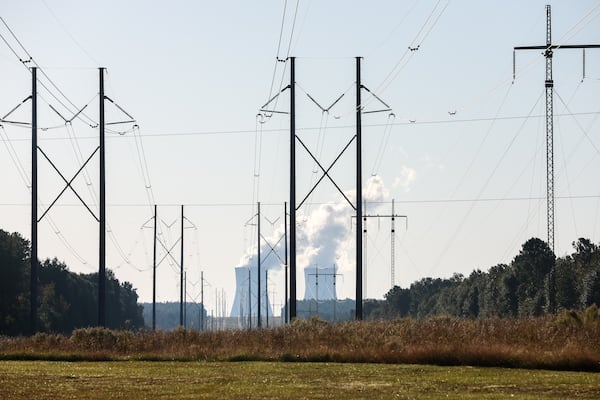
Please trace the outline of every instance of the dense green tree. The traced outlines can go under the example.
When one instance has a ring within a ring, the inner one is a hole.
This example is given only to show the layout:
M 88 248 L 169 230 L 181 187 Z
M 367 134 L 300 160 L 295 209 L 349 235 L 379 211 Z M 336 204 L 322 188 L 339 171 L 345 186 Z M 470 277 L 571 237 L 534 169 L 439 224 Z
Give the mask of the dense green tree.
M 582 285 L 581 302 L 583 307 L 588 307 L 595 304 L 595 305 L 600 307 L 600 268 L 586 273 L 582 280 Z
M 573 246 L 576 251 L 572 256 L 575 263 L 579 266 L 592 266 L 593 264 L 597 264 L 600 260 L 600 251 L 599 247 L 588 239 L 584 238 L 580 238 L 575 242 L 573 242 Z
M 486 274 L 479 270 L 475 270 L 470 275 L 461 285 L 463 288 L 462 292 L 463 294 L 460 300 L 461 308 L 461 316 L 474 318 L 479 316 L 481 307 L 485 305 L 485 300 L 482 294 L 484 292 L 486 284 Z
M 48 283 L 40 286 L 40 291 L 39 296 L 40 304 L 38 309 L 39 329 L 46 332 L 55 332 L 66 331 L 65 327 L 69 321 L 68 316 L 69 308 L 70 304 L 65 299 L 61 293 L 57 293 L 55 283 Z
M 566 259 L 559 259 L 554 269 L 549 275 L 549 279 L 553 280 L 553 290 L 556 307 L 555 311 L 574 309 L 578 308 L 580 304 L 580 293 L 577 268 L 575 264 Z
M 464 277 L 462 274 L 455 273 L 451 278 L 443 281 L 444 282 L 439 285 L 445 287 L 436 297 L 434 308 L 430 312 L 430 314 L 441 315 L 460 315 L 462 306 L 462 300 L 465 296 L 464 292 L 465 288 L 463 285 Z
M 505 264 L 500 264 L 490 268 L 480 291 L 480 296 L 483 300 L 480 306 L 480 316 L 485 317 L 505 316 L 510 314 L 510 298 L 504 280 L 507 275 L 509 267 Z
M 589 240 L 582 237 L 573 243 L 574 253 L 561 258 L 556 259 L 551 249 L 541 239 L 533 238 L 524 243 L 520 252 L 509 265 L 501 264 L 492 267 L 486 272 L 476 270 L 466 278 L 460 274 L 455 274 L 449 279 L 424 278 L 405 289 L 395 286 L 385 296 L 386 316 L 407 315 L 420 318 L 432 315 L 450 315 L 464 317 L 504 317 L 533 316 L 570 309 L 579 309 L 600 304 L 600 248 Z
M 409 289 L 404 289 L 399 286 L 395 286 L 383 296 L 386 302 L 387 314 L 394 317 L 404 317 L 408 316 L 410 308 L 411 297 L 411 293 Z
M 40 263 L 38 278 L 38 323 L 40 331 L 68 333 L 77 328 L 97 325 L 97 296 L 98 274 L 78 274 L 70 272 L 65 264 L 56 259 L 47 259 Z M 29 333 L 30 263 L 30 244 L 17 233 L 10 234 L 0 229 L 0 334 L 15 335 Z M 142 328 L 144 324 L 141 306 L 137 304 L 137 293 L 130 283 L 120 283 L 111 271 L 107 270 L 107 328 Z
M 59 310 L 64 319 L 60 320 L 54 319 L 52 324 L 47 323 L 42 326 L 43 330 L 53 332 L 61 332 L 66 333 L 81 327 L 93 326 L 96 321 L 95 317 L 97 313 L 97 309 L 95 297 L 95 288 L 88 280 L 85 275 L 76 274 L 69 272 L 67 266 L 55 258 L 51 260 L 49 259 L 43 261 L 40 266 L 40 286 L 42 287 L 50 285 L 54 288 L 55 296 L 58 296 L 69 306 Z M 40 307 L 44 309 L 52 309 L 57 306 L 61 306 L 61 303 L 54 304 L 51 299 L 42 297 Z M 50 304 L 45 304 L 44 301 L 50 301 Z
M 522 316 L 537 316 L 543 313 L 546 302 L 545 284 L 547 275 L 554 267 L 555 257 L 552 251 L 545 242 L 537 238 L 532 238 L 524 243 L 520 252 L 511 263 L 518 283 L 517 289 L 518 305 L 518 313 Z
M 9 233 L 0 229 L 0 334 L 5 334 L 12 335 L 29 331 L 29 282 L 30 278 L 29 269 L 29 242 L 23 238 L 17 233 Z
M 425 318 L 425 317 L 438 314 L 436 306 L 438 298 L 444 289 L 449 287 L 453 284 L 451 281 L 438 278 L 426 278 L 413 283 L 410 288 L 411 294 L 411 301 L 409 309 L 410 316 L 417 318 Z

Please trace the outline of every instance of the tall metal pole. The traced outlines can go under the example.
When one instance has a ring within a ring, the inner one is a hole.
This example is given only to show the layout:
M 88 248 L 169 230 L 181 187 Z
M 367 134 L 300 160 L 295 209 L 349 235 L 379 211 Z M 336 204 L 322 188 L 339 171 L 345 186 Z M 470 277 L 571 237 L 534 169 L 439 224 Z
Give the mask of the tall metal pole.
M 99 155 L 100 159 L 99 186 L 100 201 L 99 210 L 99 263 L 98 306 L 98 325 L 102 327 L 106 326 L 106 304 L 105 300 L 106 292 L 106 263 L 106 242 L 105 238 L 106 232 L 105 195 L 105 114 L 104 103 L 105 99 L 104 90 L 104 72 L 105 68 L 101 67 L 99 70 L 99 88 L 100 92 L 99 97 L 99 134 L 100 138 Z
M 187 279 L 186 272 L 184 272 L 183 284 L 184 290 L 183 312 L 183 325 L 184 329 L 187 329 L 187 300 L 185 296 L 187 285 Z
M 268 329 L 269 325 L 269 310 L 268 291 L 268 269 L 265 269 L 265 300 L 266 306 L 265 304 L 266 312 L 266 326 Z
M 220 325 L 222 330 L 224 328 L 225 324 L 225 319 L 224 321 L 225 313 L 225 295 L 224 290 L 225 289 L 221 288 L 220 295 L 220 319 L 221 323 Z
M 185 206 L 181 205 L 181 231 L 180 236 L 181 234 L 180 253 L 180 325 L 183 326 L 184 322 L 184 262 L 184 207 Z
M 258 209 L 257 218 L 258 218 L 257 227 L 258 234 L 257 235 L 257 314 L 258 318 L 257 323 L 257 327 L 261 328 L 262 325 L 261 320 L 261 304 L 262 300 L 261 287 L 261 224 L 260 205 L 260 201 L 257 204 Z
M 362 300 L 363 296 L 362 279 L 362 237 L 363 233 L 362 224 L 362 143 L 361 139 L 362 117 L 361 90 L 362 90 L 361 77 L 361 57 L 356 57 L 356 148 L 356 214 L 357 227 L 356 232 L 356 303 L 355 317 L 358 321 L 363 319 L 363 307 Z
M 319 301 L 318 290 L 319 290 L 318 283 L 319 285 L 318 276 L 319 278 L 318 270 L 318 266 L 315 266 L 315 286 L 316 312 L 317 317 L 319 317 Z
M 391 228 L 391 252 L 390 256 L 391 262 L 391 287 L 393 288 L 395 285 L 395 215 L 395 208 L 394 199 L 392 199 Z
M 251 269 L 249 266 L 248 271 L 248 329 L 251 329 L 251 317 L 252 319 L 251 306 Z
M 284 202 L 284 250 L 285 248 L 284 255 L 284 273 L 285 277 L 284 287 L 285 294 L 284 295 L 284 322 L 286 323 L 290 320 L 288 319 L 289 313 L 288 285 L 288 239 L 287 216 L 287 202 Z
M 31 183 L 31 232 L 30 281 L 30 333 L 34 335 L 37 331 L 37 302 L 38 280 L 38 236 L 37 227 L 38 223 L 37 206 L 37 67 L 33 67 L 31 71 L 32 75 L 32 132 L 31 155 L 32 174 Z
M 333 291 L 334 295 L 333 304 L 333 321 L 336 322 L 336 309 L 337 301 L 336 282 L 337 271 L 337 267 L 334 263 L 333 285 Z
M 363 275 L 362 273 L 363 281 L 363 291 L 368 294 L 368 248 L 367 225 L 367 219 L 365 214 L 368 214 L 367 200 L 364 200 L 363 205 L 363 212 L 364 210 L 363 219 L 363 242 L 362 246 L 363 250 L 362 259 L 362 267 Z
M 297 315 L 296 304 L 296 299 L 297 295 L 296 290 L 296 152 L 295 147 L 296 143 L 295 120 L 295 57 L 291 57 L 290 60 L 290 202 L 290 269 L 290 279 L 289 320 L 295 319 Z
M 155 203 L 154 208 L 154 217 L 153 238 L 154 236 L 153 243 L 153 293 L 152 314 L 152 330 L 155 331 L 156 327 L 156 278 L 157 244 L 157 206 Z
M 553 89 L 552 66 L 552 59 L 553 55 L 551 35 L 551 6 L 546 4 L 546 45 L 547 47 L 544 53 L 546 60 L 546 74 L 545 85 L 546 107 L 546 132 L 547 178 L 547 225 L 548 245 L 554 252 L 554 165 L 553 156 L 554 152 L 553 139 Z
M 219 307 L 218 288 L 215 288 L 215 310 L 214 314 L 215 320 L 216 330 L 219 330 Z
M 203 271 L 201 271 L 201 309 L 201 320 L 200 318 L 201 324 L 200 322 L 201 331 L 204 331 L 204 314 L 205 310 L 204 303 L 204 282 Z

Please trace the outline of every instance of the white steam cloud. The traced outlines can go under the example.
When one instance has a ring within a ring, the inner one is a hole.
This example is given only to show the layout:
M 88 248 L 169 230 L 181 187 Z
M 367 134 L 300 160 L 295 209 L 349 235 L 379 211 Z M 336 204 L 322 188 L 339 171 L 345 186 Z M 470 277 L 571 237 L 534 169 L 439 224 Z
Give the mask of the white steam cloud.
M 397 188 L 401 188 L 405 193 L 410 192 L 412 185 L 416 179 L 417 175 L 416 170 L 406 166 L 402 166 L 400 172 L 400 176 L 394 180 L 393 186 Z
M 304 267 L 331 267 L 335 265 L 340 273 L 350 275 L 354 271 L 355 257 L 355 243 L 354 210 L 345 202 L 335 204 L 323 204 L 313 209 L 305 217 L 297 216 L 297 261 L 298 293 L 302 293 L 300 286 L 305 285 L 302 281 Z M 266 242 L 261 240 L 261 270 L 273 270 L 274 279 L 284 279 L 274 271 L 282 271 L 284 255 L 284 239 L 279 240 L 284 234 L 283 222 L 269 236 L 265 236 Z M 389 198 L 389 192 L 386 188 L 382 179 L 378 176 L 372 176 L 367 180 L 362 198 L 368 202 L 380 202 Z M 240 258 L 239 267 L 257 269 L 256 243 L 247 249 L 246 253 Z M 355 190 L 344 192 L 354 204 L 356 196 Z M 273 246 L 274 252 L 269 245 Z M 369 210 L 373 209 L 370 205 Z

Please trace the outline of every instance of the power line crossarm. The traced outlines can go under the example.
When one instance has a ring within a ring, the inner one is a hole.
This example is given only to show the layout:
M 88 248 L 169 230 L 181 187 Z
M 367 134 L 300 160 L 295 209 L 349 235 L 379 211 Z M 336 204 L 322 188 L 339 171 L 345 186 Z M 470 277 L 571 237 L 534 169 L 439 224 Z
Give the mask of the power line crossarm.
M 586 44 L 582 45 L 552 45 L 546 46 L 542 45 L 532 46 L 518 46 L 514 47 L 514 50 L 546 50 L 569 49 L 579 49 L 596 48 L 600 48 L 600 44 Z

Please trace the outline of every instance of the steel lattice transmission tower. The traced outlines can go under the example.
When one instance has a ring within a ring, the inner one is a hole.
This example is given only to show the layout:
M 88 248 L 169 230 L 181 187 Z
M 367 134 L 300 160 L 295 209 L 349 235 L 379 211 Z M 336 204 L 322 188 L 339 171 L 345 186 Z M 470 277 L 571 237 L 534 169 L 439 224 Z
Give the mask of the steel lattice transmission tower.
M 553 55 L 551 33 L 551 9 L 550 5 L 546 5 L 546 48 L 544 55 L 546 62 L 545 92 L 546 104 L 545 110 L 546 124 L 546 158 L 547 202 L 547 242 L 550 248 L 554 251 L 554 166 L 553 121 L 553 88 L 554 84 L 552 76 L 552 57 Z
M 599 44 L 575 45 L 560 45 L 552 44 L 551 23 L 551 6 L 546 4 L 546 44 L 542 46 L 522 46 L 514 47 L 513 56 L 513 82 L 516 74 L 515 65 L 515 54 L 516 50 L 544 50 L 543 54 L 545 58 L 545 88 L 546 106 L 545 110 L 546 124 L 546 169 L 547 191 L 547 242 L 549 247 L 554 251 L 555 247 L 554 233 L 555 227 L 555 205 L 554 182 L 554 154 L 553 131 L 553 100 L 554 84 L 552 72 L 552 60 L 554 51 L 561 49 L 583 49 L 583 61 L 584 65 L 583 69 L 585 72 L 585 48 L 600 48 Z

